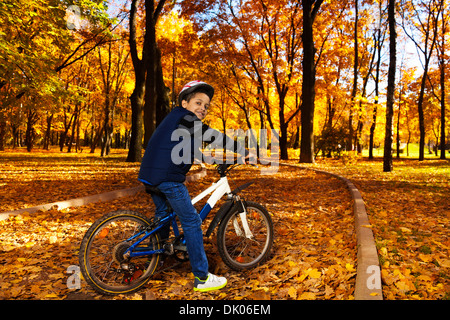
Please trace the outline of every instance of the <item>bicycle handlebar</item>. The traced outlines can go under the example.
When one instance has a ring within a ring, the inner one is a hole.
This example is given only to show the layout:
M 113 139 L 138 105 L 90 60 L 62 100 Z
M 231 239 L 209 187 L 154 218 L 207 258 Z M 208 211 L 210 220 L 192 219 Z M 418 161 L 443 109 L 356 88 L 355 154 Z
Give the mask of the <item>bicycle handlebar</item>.
M 221 177 L 223 177 L 232 169 L 240 165 L 244 165 L 245 164 L 250 165 L 255 167 L 259 167 L 255 164 L 253 164 L 246 162 L 242 163 L 236 162 L 238 163 L 226 163 L 226 162 L 222 164 L 218 164 L 216 168 Z

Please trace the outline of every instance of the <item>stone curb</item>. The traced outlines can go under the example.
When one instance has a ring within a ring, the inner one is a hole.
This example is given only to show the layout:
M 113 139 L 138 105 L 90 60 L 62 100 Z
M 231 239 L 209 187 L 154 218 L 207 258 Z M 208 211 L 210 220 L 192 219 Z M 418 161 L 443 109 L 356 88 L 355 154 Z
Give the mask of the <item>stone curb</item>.
M 337 174 L 293 164 L 279 164 L 281 165 L 306 169 L 333 176 L 345 182 L 352 196 L 354 203 L 355 226 L 357 242 L 357 271 L 354 298 L 357 300 L 383 300 L 381 285 L 381 273 L 375 241 L 369 220 L 367 214 L 364 202 L 359 191 L 350 180 Z
M 56 206 L 58 210 L 60 210 L 71 207 L 76 207 L 86 205 L 90 203 L 101 202 L 105 202 L 113 200 L 122 197 L 127 196 L 131 196 L 137 193 L 145 190 L 144 186 L 142 185 L 136 187 L 124 189 L 117 190 L 95 195 L 77 198 L 68 200 L 45 204 L 33 207 L 16 210 L 0 213 L 0 221 L 7 219 L 12 215 L 18 215 L 25 212 L 34 213 L 40 210 L 47 211 L 51 209 Z M 203 164 L 201 172 L 190 175 L 186 177 L 186 182 L 192 182 L 200 179 L 206 176 L 207 173 L 206 168 Z
M 6 212 L 0 213 L 0 220 L 8 219 L 9 216 L 14 215 L 18 215 L 25 212 L 34 213 L 40 210 L 47 211 L 51 209 L 56 206 L 58 210 L 61 210 L 70 207 L 76 207 L 86 205 L 86 204 L 104 201 L 110 201 L 117 198 L 127 196 L 133 195 L 141 191 L 145 191 L 144 186 L 140 186 L 132 188 L 118 190 L 95 195 L 77 198 L 68 200 L 45 204 L 33 207 L 27 208 Z

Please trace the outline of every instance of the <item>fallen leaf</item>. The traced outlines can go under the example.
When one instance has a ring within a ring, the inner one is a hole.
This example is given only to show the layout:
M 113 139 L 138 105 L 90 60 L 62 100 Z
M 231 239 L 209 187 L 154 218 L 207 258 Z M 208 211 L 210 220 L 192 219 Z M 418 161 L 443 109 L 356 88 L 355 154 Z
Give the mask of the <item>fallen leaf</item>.
M 308 268 L 310 269 L 306 270 L 307 275 L 311 278 L 316 279 L 321 277 L 322 273 L 316 269 L 314 268 L 315 269 Z
M 345 268 L 350 272 L 356 272 L 356 270 L 352 264 L 348 263 L 345 265 Z
M 291 286 L 288 291 L 288 295 L 293 299 L 296 299 L 297 297 L 297 290 L 292 286 Z
M 299 298 L 301 300 L 313 300 L 317 297 L 316 296 L 314 293 L 310 292 L 305 292 L 301 294 Z

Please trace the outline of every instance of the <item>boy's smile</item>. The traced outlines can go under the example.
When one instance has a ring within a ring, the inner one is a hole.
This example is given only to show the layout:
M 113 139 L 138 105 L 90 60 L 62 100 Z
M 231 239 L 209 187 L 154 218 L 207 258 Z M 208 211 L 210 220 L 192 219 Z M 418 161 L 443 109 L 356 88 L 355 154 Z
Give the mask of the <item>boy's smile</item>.
M 200 120 L 204 119 L 207 113 L 207 109 L 209 108 L 210 104 L 210 99 L 208 95 L 204 93 L 196 93 L 194 97 L 192 97 L 189 101 L 185 100 L 182 101 L 182 107 L 194 113 Z

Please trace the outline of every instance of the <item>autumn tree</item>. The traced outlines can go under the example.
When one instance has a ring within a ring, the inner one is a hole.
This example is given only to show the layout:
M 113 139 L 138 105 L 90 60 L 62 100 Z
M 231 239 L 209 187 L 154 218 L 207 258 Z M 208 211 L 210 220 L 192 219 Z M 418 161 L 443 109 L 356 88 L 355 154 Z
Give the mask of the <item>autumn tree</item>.
M 395 7 L 395 0 L 388 0 L 388 7 L 389 39 L 389 54 L 390 58 L 389 62 L 388 81 L 387 95 L 386 114 L 385 140 L 384 145 L 384 149 L 383 172 L 389 172 L 393 170 L 392 161 L 392 146 L 393 138 L 392 134 L 394 97 L 395 87 L 396 59 L 396 30 Z
M 374 36 L 374 48 L 376 56 L 376 62 L 374 80 L 375 84 L 374 92 L 375 96 L 372 111 L 372 122 L 370 126 L 369 141 L 369 159 L 373 159 L 374 140 L 375 130 L 377 122 L 377 117 L 379 101 L 380 93 L 380 84 L 382 56 L 383 44 L 385 40 L 387 28 L 386 27 L 387 23 L 383 23 L 384 19 L 383 20 L 385 10 L 383 8 L 383 0 L 378 1 L 378 21 L 375 21 L 376 25 Z
M 144 5 L 145 7 L 145 23 L 141 56 L 139 58 L 138 49 L 138 20 L 139 0 L 132 0 L 131 5 L 129 21 L 129 28 L 130 32 L 129 39 L 130 51 L 133 63 L 135 75 L 135 88 L 130 98 L 132 109 L 132 129 L 130 146 L 127 161 L 134 162 L 139 162 L 142 157 L 142 146 L 146 144 L 156 127 L 168 112 L 169 108 L 169 102 L 163 76 L 161 61 L 161 53 L 156 40 L 156 25 L 166 4 L 166 0 L 154 1 L 156 0 L 146 0 Z M 145 129 L 142 133 L 142 122 Z M 142 120 L 142 110 L 145 114 Z
M 438 34 L 438 18 L 442 9 L 440 1 L 435 0 L 428 1 L 402 1 L 402 26 L 406 34 L 415 45 L 417 49 L 423 56 L 421 60 L 423 71 L 419 95 L 418 96 L 417 105 L 419 117 L 419 129 L 420 133 L 419 150 L 419 161 L 424 160 L 425 138 L 426 133 L 424 111 L 424 99 L 426 82 L 428 78 L 428 73 L 432 56 L 436 45 Z M 416 38 L 418 33 L 419 39 Z
M 65 1 L 45 1 L 41 0 L 19 1 L 3 1 L 0 5 L 0 14 L 1 24 L 0 35 L 3 39 L 0 43 L 0 90 L 9 98 L 0 104 L 0 149 L 3 149 L 6 123 L 4 114 L 10 112 L 10 105 L 26 105 L 37 110 L 26 109 L 28 113 L 27 120 L 28 130 L 27 144 L 31 145 L 34 128 L 29 126 L 38 123 L 34 119 L 39 118 L 45 114 L 52 120 L 51 112 L 47 106 L 54 104 L 62 93 L 63 84 L 61 81 L 60 72 L 84 58 L 98 46 L 108 40 L 109 34 L 107 26 L 112 22 L 106 13 L 107 7 L 104 1 L 84 1 L 79 11 L 85 13 L 83 20 L 86 21 L 75 28 L 68 26 L 66 16 L 69 3 Z
M 445 120 L 446 114 L 446 67 L 448 64 L 446 60 L 447 49 L 446 38 L 450 21 L 449 17 L 445 15 L 446 9 L 446 0 L 440 0 L 441 12 L 441 32 L 437 47 L 439 55 L 438 61 L 439 65 L 440 77 L 440 95 L 439 99 L 441 111 L 440 118 L 440 152 L 440 159 L 446 159 L 445 153 L 446 137 L 446 118 Z
M 121 42 L 121 38 L 116 41 L 111 41 L 105 46 L 104 55 L 103 52 L 103 48 L 99 47 L 98 52 L 99 65 L 103 87 L 104 99 L 104 122 L 102 130 L 104 132 L 101 153 L 102 156 L 109 154 L 111 145 L 114 125 L 113 124 L 114 114 L 122 91 L 128 74 L 128 68 L 127 61 L 129 56 L 129 52 Z
M 299 88 L 301 41 L 301 4 L 297 1 L 262 1 L 246 2 L 223 1 L 217 9 L 214 22 L 218 25 L 208 33 L 219 44 L 215 47 L 221 53 L 219 57 L 228 69 L 228 74 L 232 80 L 225 85 L 233 100 L 241 109 L 247 122 L 247 127 L 251 129 L 251 124 L 248 107 L 256 111 L 252 113 L 263 117 L 260 127 L 264 127 L 266 122 L 271 129 L 279 129 L 281 159 L 288 159 L 288 129 L 289 125 L 299 112 L 301 104 L 299 100 L 295 103 L 295 96 Z M 247 96 L 245 101 L 240 98 Z
M 143 43 L 141 57 L 139 57 L 138 48 L 138 4 L 139 0 L 132 0 L 131 5 L 129 21 L 129 39 L 130 53 L 132 60 L 134 71 L 134 89 L 130 97 L 132 113 L 132 119 L 130 145 L 127 158 L 127 162 L 140 162 L 142 158 L 143 128 L 143 115 L 142 115 L 144 103 L 146 66 L 147 62 L 148 41 Z
M 323 2 L 320 0 L 302 0 L 303 12 L 303 32 L 302 36 L 304 53 L 302 65 L 303 69 L 302 98 L 301 123 L 302 127 L 301 134 L 301 139 L 300 162 L 305 163 L 314 163 L 314 127 L 315 95 L 315 90 L 316 72 L 314 56 L 315 56 L 314 40 L 313 35 L 313 24 L 319 9 Z

